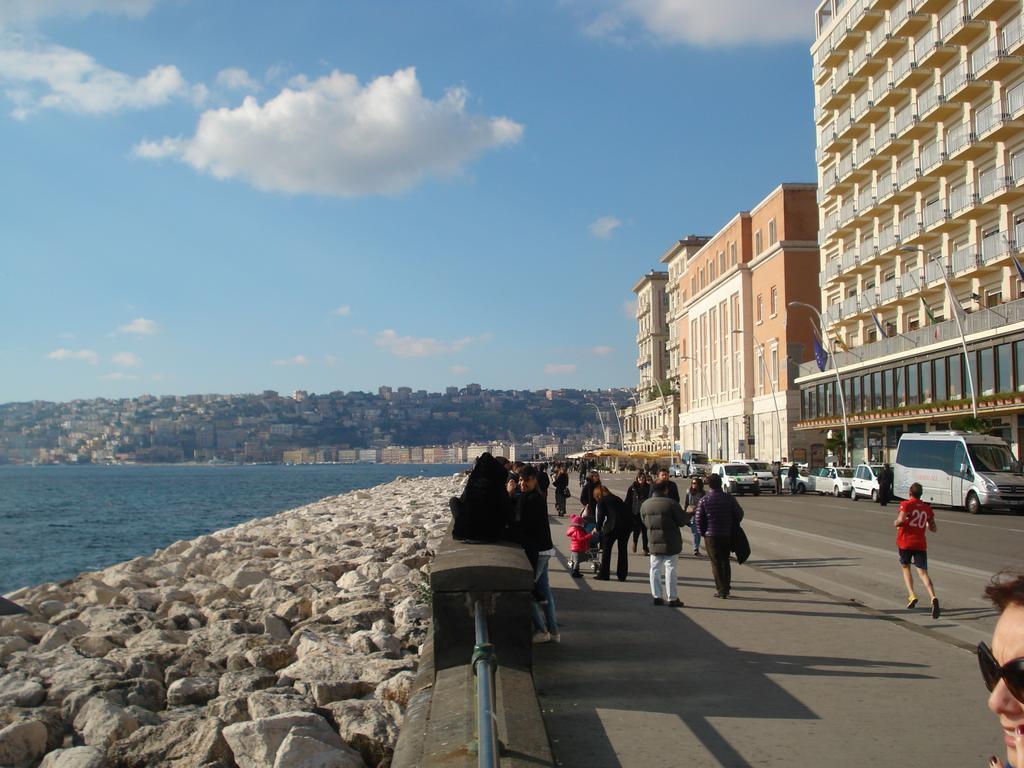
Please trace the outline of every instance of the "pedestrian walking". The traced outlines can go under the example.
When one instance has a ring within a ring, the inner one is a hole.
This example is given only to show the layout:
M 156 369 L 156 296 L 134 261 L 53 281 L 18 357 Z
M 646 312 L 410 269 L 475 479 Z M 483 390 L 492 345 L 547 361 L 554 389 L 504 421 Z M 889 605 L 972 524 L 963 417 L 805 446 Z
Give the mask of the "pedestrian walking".
M 734 530 L 743 518 L 743 511 L 733 495 L 722 492 L 722 478 L 718 475 L 711 475 L 708 479 L 708 491 L 698 504 L 696 514 L 698 529 L 704 538 L 706 549 L 709 557 L 716 586 L 715 597 L 725 599 L 731 595 L 731 574 L 730 555 Z
M 534 590 L 536 598 L 532 605 L 535 643 L 560 642 L 560 636 L 556 618 L 555 605 L 549 582 L 549 563 L 555 552 L 551 536 L 546 504 L 538 489 L 537 469 L 531 465 L 526 465 L 519 469 L 518 477 L 519 495 L 516 502 L 516 516 L 518 520 L 520 540 L 529 560 L 534 566 Z M 508 494 L 513 495 L 510 487 Z
M 982 641 L 977 648 L 978 662 L 985 685 L 989 692 L 988 707 L 997 717 L 1007 760 L 1004 764 L 998 757 L 992 756 L 987 764 L 992 768 L 1024 768 L 1024 575 L 1016 574 L 999 575 L 985 590 L 986 597 L 993 603 L 1000 615 L 993 632 L 991 647 Z
M 650 538 L 650 583 L 654 606 L 666 605 L 673 607 L 682 607 L 683 603 L 678 597 L 677 572 L 678 556 L 682 550 L 681 526 L 685 523 L 685 515 L 680 504 L 668 497 L 668 487 L 666 483 L 659 482 L 654 485 L 652 496 L 641 505 L 641 514 Z
M 794 461 L 790 466 L 787 473 L 788 477 L 790 494 L 794 496 L 797 492 L 799 473 L 799 465 Z
M 601 482 L 599 474 L 595 471 L 588 473 L 586 481 L 581 490 L 580 499 L 583 506 L 583 517 L 590 516 L 592 520 L 595 514 L 593 493 L 596 488 L 601 486 Z
M 688 511 L 689 517 L 688 525 L 691 531 L 693 540 L 693 552 L 694 556 L 700 556 L 700 548 L 701 534 L 697 527 L 695 511 L 698 504 L 705 494 L 704 483 L 703 478 L 695 477 L 691 479 L 690 485 L 685 498 L 684 511 Z
M 915 482 L 910 486 L 909 493 L 911 498 L 901 502 L 895 525 L 897 529 L 897 544 L 903 579 L 908 593 L 907 608 L 912 610 L 917 604 L 919 599 L 915 595 L 910 565 L 913 564 L 931 599 L 932 617 L 937 620 L 940 615 L 940 606 L 928 571 L 926 529 L 936 533 L 937 527 L 931 506 L 921 500 L 923 489 L 920 483 Z
M 625 581 L 628 575 L 628 554 L 627 547 L 632 528 L 632 518 L 623 501 L 605 486 L 597 486 L 593 492 L 593 498 L 596 504 L 596 520 L 601 539 L 601 558 L 597 580 L 609 580 L 612 548 L 617 545 L 616 575 L 619 581 Z
M 775 495 L 781 495 L 782 487 L 782 478 L 783 472 L 782 468 L 783 464 L 786 460 L 784 456 L 781 462 L 776 460 L 772 464 L 772 474 L 775 485 Z
M 682 500 L 681 499 L 677 485 L 671 478 L 669 471 L 665 467 L 658 470 L 656 477 L 656 482 L 663 482 L 668 484 L 668 496 L 678 503 Z
M 556 470 L 552 484 L 555 494 L 556 513 L 560 516 L 565 516 L 566 512 L 566 502 L 570 494 L 568 487 L 569 485 L 569 476 L 564 466 L 559 465 Z
M 641 515 L 641 505 L 651 496 L 651 488 L 646 471 L 641 470 L 636 473 L 636 478 L 627 491 L 625 502 L 626 507 L 631 511 L 633 524 L 632 541 L 632 552 L 637 553 L 638 539 L 642 538 L 644 556 L 650 554 L 649 549 L 648 531 Z
M 878 479 L 879 484 L 878 499 L 878 503 L 882 506 L 887 506 L 888 502 L 893 500 L 894 472 L 889 463 L 885 463 L 879 472 Z

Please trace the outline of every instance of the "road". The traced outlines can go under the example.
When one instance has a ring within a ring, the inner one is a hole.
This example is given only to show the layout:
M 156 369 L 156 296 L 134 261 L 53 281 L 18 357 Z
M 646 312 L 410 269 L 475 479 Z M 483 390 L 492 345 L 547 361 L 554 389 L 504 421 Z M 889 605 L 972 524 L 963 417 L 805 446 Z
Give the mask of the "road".
M 985 705 L 986 695 L 972 650 L 978 641 L 990 638 L 996 614 L 980 595 L 985 584 L 1001 566 L 1024 568 L 1024 519 L 1006 516 L 974 517 L 948 510 L 938 511 L 938 533 L 930 537 L 930 564 L 943 606 L 943 617 L 934 621 L 925 608 L 908 612 L 895 553 L 895 505 L 884 509 L 866 502 L 815 496 L 741 497 L 753 553 L 749 566 L 734 566 L 733 600 L 716 601 L 708 561 L 683 552 L 679 565 L 680 594 L 685 608 L 652 607 L 647 579 L 647 558 L 632 554 L 627 582 L 570 579 L 563 568 L 553 567 L 552 582 L 562 633 L 562 643 L 536 646 L 534 674 L 555 756 L 562 768 L 670 768 L 676 766 L 855 766 L 904 764 L 980 766 L 999 749 L 1002 731 Z M 552 535 L 563 559 L 568 550 L 563 518 L 552 518 Z M 605 476 L 606 484 L 623 494 L 631 476 Z
M 905 611 L 905 593 L 896 557 L 894 520 L 899 507 L 894 503 L 884 507 L 870 501 L 811 494 L 792 496 L 761 495 L 737 497 L 745 512 L 744 526 L 752 545 L 752 565 L 837 599 L 851 601 L 904 621 L 910 621 L 929 632 L 971 647 L 990 637 L 996 614 L 981 593 L 993 575 L 1003 569 L 1024 571 L 1024 517 L 1012 515 L 970 515 L 960 510 L 936 509 L 937 533 L 929 533 L 929 568 L 943 607 L 943 620 L 936 624 L 922 607 L 914 612 Z M 621 474 L 604 476 L 604 480 L 614 491 L 624 493 L 632 477 Z M 923 607 L 927 602 L 922 584 L 917 592 Z

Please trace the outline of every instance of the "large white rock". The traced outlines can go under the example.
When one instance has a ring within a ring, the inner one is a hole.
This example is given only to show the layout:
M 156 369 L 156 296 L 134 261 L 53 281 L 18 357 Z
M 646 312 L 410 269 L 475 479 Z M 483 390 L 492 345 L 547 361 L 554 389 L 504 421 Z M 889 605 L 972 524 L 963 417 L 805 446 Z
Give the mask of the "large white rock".
M 129 735 L 139 728 L 139 721 L 122 708 L 103 698 L 96 696 L 88 700 L 74 719 L 74 728 L 86 745 L 90 746 L 105 747 L 112 743 Z
M 200 705 L 205 704 L 218 695 L 218 679 L 214 677 L 186 677 L 174 681 L 167 689 L 166 696 L 168 706 L 175 707 L 190 705 Z
M 258 584 L 262 581 L 269 578 L 269 574 L 265 571 L 261 570 L 243 568 L 239 568 L 223 579 L 222 583 L 229 588 L 240 590 Z
M 17 652 L 26 651 L 29 647 L 28 641 L 21 637 L 15 636 L 9 636 L 7 637 L 0 637 L 0 663 L 4 662 L 12 655 Z
M 47 738 L 47 729 L 44 724 L 36 720 L 29 720 L 12 724 L 0 730 L 0 765 L 12 768 L 26 768 L 34 763 L 45 753 Z
M 89 746 L 81 746 L 64 749 L 59 749 L 49 753 L 45 756 L 39 768 L 106 768 L 105 752 L 97 747 Z
M 277 753 L 273 768 L 366 768 L 361 754 L 339 742 L 338 746 L 331 746 L 315 738 L 303 734 L 304 729 L 296 728 L 289 732 Z
M 0 675 L 0 706 L 35 707 L 42 703 L 46 697 L 46 690 L 40 683 L 15 676 L 16 675 Z
M 314 738 L 328 745 L 340 745 L 337 735 L 326 721 L 318 715 L 304 712 L 295 712 L 231 725 L 224 729 L 223 734 L 234 756 L 235 761 L 240 768 L 274 768 L 277 754 L 284 741 L 293 728 L 300 728 L 307 737 Z

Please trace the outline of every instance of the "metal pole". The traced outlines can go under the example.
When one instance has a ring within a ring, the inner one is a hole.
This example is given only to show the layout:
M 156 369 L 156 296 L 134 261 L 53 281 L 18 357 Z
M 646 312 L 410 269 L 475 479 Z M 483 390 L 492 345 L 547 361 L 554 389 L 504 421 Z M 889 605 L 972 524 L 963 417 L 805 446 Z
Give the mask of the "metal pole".
M 713 399 L 709 388 L 707 385 L 707 381 L 703 366 L 698 361 L 691 357 L 686 355 L 681 355 L 679 359 L 686 359 L 691 361 L 699 370 L 704 391 L 707 393 L 708 401 L 712 414 L 712 438 L 715 442 L 716 448 L 717 458 L 721 459 L 721 440 L 715 438 L 716 432 L 720 436 L 718 429 L 718 421 L 715 413 Z
M 848 466 L 850 462 L 848 418 L 845 400 L 838 363 L 831 340 L 824 325 L 823 318 L 819 310 L 812 305 L 797 301 L 792 301 L 786 306 L 793 307 L 799 306 L 811 310 L 818 319 L 822 338 L 827 346 L 827 351 L 832 361 L 835 374 L 837 389 L 842 411 L 844 434 L 844 461 Z
M 977 395 L 975 387 L 974 378 L 961 319 L 959 302 L 949 282 L 946 267 L 938 257 L 925 250 L 922 246 L 908 246 L 899 250 L 906 252 L 920 252 L 924 254 L 926 261 L 934 261 L 939 265 L 943 281 L 948 294 L 961 341 L 972 401 L 972 412 L 975 420 L 978 416 Z
M 616 416 L 619 431 L 620 443 L 620 449 L 624 449 L 624 436 L 622 427 L 622 423 L 619 412 L 618 408 L 613 399 L 610 398 L 610 401 L 613 407 L 613 411 Z
M 496 670 L 494 647 L 489 641 L 485 609 L 478 599 L 474 605 L 475 635 L 476 642 L 472 662 L 476 680 L 477 704 L 477 751 L 479 768 L 498 768 L 499 764 L 500 747 L 497 734 L 495 703 L 494 677 Z
M 782 432 L 781 419 L 777 399 L 777 392 L 770 371 L 767 367 L 765 351 L 764 345 L 758 341 L 755 334 L 751 330 L 751 335 L 752 339 L 759 349 L 760 353 L 762 367 L 769 382 L 773 399 L 773 406 L 775 414 L 777 431 L 776 445 L 779 459 L 783 456 L 781 449 L 781 440 Z M 742 335 L 743 331 L 733 329 L 732 333 Z

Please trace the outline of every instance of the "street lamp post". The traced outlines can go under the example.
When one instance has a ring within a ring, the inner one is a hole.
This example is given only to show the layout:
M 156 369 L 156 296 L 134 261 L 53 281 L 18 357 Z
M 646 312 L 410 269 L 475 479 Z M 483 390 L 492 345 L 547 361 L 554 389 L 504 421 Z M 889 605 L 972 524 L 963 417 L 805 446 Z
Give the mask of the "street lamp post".
M 620 443 L 620 450 L 624 448 L 624 436 L 622 427 L 622 423 L 617 405 L 615 403 L 613 398 L 609 398 L 613 408 L 616 418 L 619 431 Z
M 947 271 L 945 266 L 938 257 L 925 250 L 922 246 L 907 246 L 899 249 L 904 252 L 920 252 L 924 254 L 926 263 L 931 260 L 939 265 L 945 287 L 951 303 L 951 307 L 961 340 L 964 360 L 971 392 L 973 417 L 977 418 L 978 414 L 977 397 L 972 369 L 967 348 L 965 335 L 959 311 L 959 303 L 948 279 Z
M 767 367 L 765 351 L 764 345 L 758 341 L 755 334 L 751 330 L 751 338 L 759 349 L 761 362 L 765 375 L 769 382 L 772 394 L 774 411 L 776 419 L 777 435 L 775 443 L 780 459 L 783 454 L 781 450 L 781 442 L 782 430 L 781 419 L 777 399 L 777 393 L 771 373 Z M 736 329 L 731 332 L 743 336 L 743 331 Z
M 840 377 L 840 372 L 838 363 L 831 340 L 826 330 L 822 316 L 819 310 L 812 305 L 797 301 L 790 301 L 787 307 L 802 307 L 811 310 L 818 319 L 822 338 L 827 346 L 827 351 L 833 364 L 838 395 L 841 404 L 844 432 L 844 460 L 848 465 L 850 461 L 848 419 L 845 398 Z
M 689 360 L 699 370 L 702 382 L 703 389 L 707 394 L 709 404 L 712 414 L 712 438 L 715 443 L 717 458 L 721 459 L 721 448 L 720 433 L 718 429 L 718 421 L 715 413 L 713 400 L 707 382 L 703 366 L 695 359 L 687 355 L 680 355 L 681 360 Z
M 596 410 L 598 415 L 602 433 L 602 443 L 607 449 L 607 431 L 604 424 L 603 417 L 599 407 L 595 404 L 591 402 L 587 403 Z

